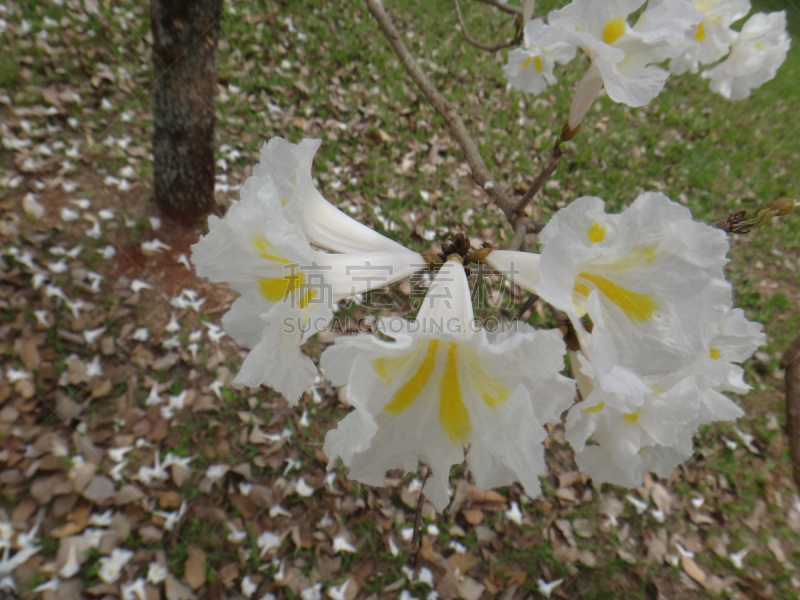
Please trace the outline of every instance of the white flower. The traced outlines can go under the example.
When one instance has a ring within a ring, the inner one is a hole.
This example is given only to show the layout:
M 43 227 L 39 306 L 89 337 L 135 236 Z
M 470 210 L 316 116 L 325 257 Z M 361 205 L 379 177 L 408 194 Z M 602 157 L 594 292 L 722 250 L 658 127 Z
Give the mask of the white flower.
M 321 583 L 316 584 L 303 590 L 300 595 L 301 595 L 302 600 L 321 600 Z
M 206 477 L 212 481 L 216 481 L 218 479 L 222 477 L 228 472 L 229 468 L 227 465 L 218 464 L 209 466 L 206 471 Z
M 653 471 L 663 478 L 669 476 L 676 465 L 692 456 L 692 439 L 699 401 L 699 391 L 691 378 L 642 378 L 616 364 L 616 354 L 609 335 L 601 325 L 596 325 L 592 335 L 596 359 L 590 362 L 584 357 L 577 361 L 574 368 L 579 369 L 592 380 L 593 386 L 588 394 L 582 390 L 585 399 L 571 408 L 567 418 L 565 437 L 575 450 L 575 458 L 580 469 L 597 483 L 608 482 L 631 488 L 641 485 L 646 471 Z M 593 296 L 588 302 L 598 304 L 597 296 Z
M 228 540 L 235 544 L 239 544 L 243 542 L 247 537 L 247 532 L 238 530 L 233 523 L 228 522 L 228 526 L 230 531 L 227 537 Z
M 717 61 L 728 53 L 732 44 L 738 36 L 737 32 L 730 28 L 733 23 L 747 15 L 751 8 L 750 0 L 692 0 L 693 7 L 702 13 L 703 19 L 693 30 L 693 38 L 697 43 L 689 47 L 683 54 L 672 59 L 669 64 L 669 68 L 672 73 L 677 75 L 690 71 L 697 74 L 700 64 L 709 64 Z
M 157 585 L 164 581 L 169 573 L 166 567 L 157 562 L 151 562 L 148 568 L 147 581 L 153 585 Z
M 121 586 L 122 600 L 147 600 L 148 597 L 145 585 L 145 579 L 141 577 L 132 582 Z
M 574 0 L 565 7 L 550 13 L 548 30 L 542 32 L 540 44 L 549 44 L 559 41 L 567 42 L 580 48 L 591 58 L 592 64 L 580 83 L 572 102 L 569 120 L 570 129 L 575 130 L 598 93 L 604 86 L 611 100 L 633 106 L 644 106 L 660 93 L 669 73 L 655 64 L 664 60 L 682 54 L 693 41 L 687 34 L 690 27 L 700 22 L 702 15 L 692 7 L 688 0 L 652 0 L 633 28 L 627 23 L 628 16 L 644 4 L 646 0 Z
M 318 139 L 303 139 L 300 144 L 293 144 L 279 137 L 274 137 L 262 147 L 260 163 L 254 167 L 253 174 L 245 183 L 242 190 L 242 198 L 250 191 L 257 191 L 270 180 L 276 188 L 282 205 L 285 209 L 287 219 L 298 224 L 306 237 L 313 244 L 332 251 L 349 254 L 353 253 L 372 252 L 408 253 L 406 248 L 348 216 L 325 199 L 315 188 L 311 174 L 311 167 L 314 156 L 322 141 Z
M 121 571 L 130 561 L 133 557 L 134 553 L 131 551 L 115 548 L 110 557 L 106 556 L 100 559 L 100 569 L 97 576 L 106 583 L 113 583 L 118 579 Z
M 338 553 L 345 552 L 353 553 L 357 552 L 357 549 L 351 545 L 345 537 L 340 535 L 341 536 L 336 536 L 333 540 L 332 548 L 334 553 Z
M 767 14 L 763 13 L 754 14 L 745 24 L 737 39 L 733 43 L 731 52 L 727 59 L 702 73 L 702 77 L 710 80 L 710 88 L 730 100 L 740 100 L 748 97 L 751 90 L 774 78 L 778 69 L 785 61 L 791 42 L 786 30 L 786 11 L 780 11 Z
M 558 82 L 553 72 L 556 63 L 566 64 L 574 58 L 577 50 L 574 45 L 562 42 L 557 42 L 547 46 L 539 46 L 536 41 L 537 36 L 540 30 L 547 27 L 542 19 L 538 18 L 527 22 L 524 29 L 524 47 L 511 50 L 508 56 L 508 62 L 504 68 L 510 86 L 516 89 L 537 94 L 543 91 L 547 86 Z
M 417 319 L 413 323 L 400 318 L 382 318 L 377 325 L 381 332 L 397 340 L 390 343 L 369 335 L 341 337 L 322 354 L 322 366 L 334 385 L 347 385 L 347 400 L 356 410 L 339 423 L 338 428 L 328 432 L 323 450 L 330 459 L 329 469 L 339 456 L 350 469 L 349 477 L 369 485 L 383 486 L 385 470 L 399 468 L 415 472 L 420 459 L 430 466 L 433 472 L 426 495 L 440 512 L 449 503 L 448 488 L 450 465 L 464 461 L 463 443 L 471 443 L 467 459 L 479 488 L 486 489 L 521 481 L 530 497 L 540 493 L 539 475 L 545 472 L 542 442 L 545 438 L 544 422 L 557 421 L 561 412 L 571 403 L 574 391 L 573 383 L 558 373 L 563 367 L 564 346 L 558 330 L 538 331 L 521 324 L 515 334 L 507 330 L 490 336 L 475 326 L 468 284 L 462 263 L 452 259 L 444 263 L 429 289 Z
M 256 583 L 253 583 L 248 575 L 243 578 L 241 583 L 241 587 L 242 593 L 245 597 L 249 598 L 254 594 L 257 589 Z
M 425 265 L 422 257 L 358 223 L 325 201 L 313 187 L 309 174 L 296 165 L 298 158 L 290 151 L 289 167 L 280 161 L 285 156 L 276 150 L 288 145 L 282 140 L 273 139 L 262 151 L 262 162 L 243 186 L 240 200 L 230 208 L 224 219 L 209 217 L 210 232 L 194 245 L 192 258 L 199 274 L 215 281 L 226 281 L 241 294 L 223 320 L 224 329 L 239 343 L 252 349 L 232 384 L 256 387 L 264 383 L 282 393 L 294 405 L 303 392 L 313 384 L 317 371 L 311 359 L 300 351 L 300 347 L 309 337 L 327 326 L 336 302 L 362 292 L 390 284 Z M 332 254 L 312 249 L 311 242 L 346 254 Z M 308 154 L 308 167 L 311 159 L 310 142 L 294 149 Z
M 346 590 L 350 583 L 350 579 L 348 579 L 338 586 L 332 586 L 327 590 L 328 594 L 332 600 L 346 600 Z
M 733 419 L 743 414 L 735 404 L 711 388 L 705 389 L 700 387 L 717 385 L 721 388 L 746 391 L 741 375 L 728 360 L 743 360 L 764 340 L 757 325 L 747 322 L 739 310 L 728 313 L 704 352 L 690 366 L 670 375 L 641 377 L 619 364 L 615 343 L 601 315 L 595 322 L 591 337 L 593 360 L 579 353 L 571 354 L 571 360 L 581 393 L 586 400 L 573 406 L 568 415 L 565 436 L 575 449 L 577 462 L 582 471 L 599 483 L 608 482 L 628 487 L 639 487 L 646 471 L 652 471 L 663 477 L 669 476 L 675 466 L 692 456 L 692 438 L 699 424 Z M 602 315 L 599 296 L 592 294 L 587 303 L 593 314 Z M 639 503 L 636 509 L 642 512 L 647 506 Z
M 692 220 L 688 210 L 659 193 L 648 193 L 640 195 L 633 204 L 620 214 L 605 214 L 603 200 L 595 197 L 580 198 L 554 216 L 541 233 L 542 253 L 539 258 L 532 254 L 494 251 L 487 257 L 486 262 L 567 314 L 578 332 L 584 352 L 593 361 L 591 343 L 580 318 L 587 314 L 595 324 L 602 318 L 613 338 L 620 365 L 639 376 L 674 373 L 688 364 L 707 344 L 713 330 L 731 306 L 731 287 L 723 278 L 729 241 L 721 230 Z M 588 302 L 595 296 L 599 297 L 597 303 Z
M 747 321 L 742 309 L 732 309 L 726 313 L 706 348 L 700 351 L 692 363 L 690 370 L 701 393 L 701 402 L 698 408 L 697 425 L 706 424 L 716 421 L 731 421 L 743 415 L 743 411 L 731 400 L 720 392 L 727 391 L 745 394 L 750 390 L 750 386 L 744 382 L 744 368 L 732 363 L 742 362 L 749 358 L 757 348 L 765 344 L 766 340 L 760 324 Z
M 281 537 L 269 531 L 264 531 L 257 539 L 257 545 L 260 550 L 260 557 L 264 557 L 265 554 L 271 550 L 280 546 L 281 542 Z

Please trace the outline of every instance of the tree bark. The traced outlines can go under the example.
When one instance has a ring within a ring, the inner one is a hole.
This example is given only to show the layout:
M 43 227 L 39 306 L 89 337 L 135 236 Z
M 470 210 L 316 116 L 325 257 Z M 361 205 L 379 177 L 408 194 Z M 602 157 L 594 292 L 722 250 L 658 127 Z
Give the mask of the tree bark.
M 786 400 L 787 420 L 786 431 L 789 443 L 791 465 L 796 485 L 800 491 L 800 337 L 798 337 L 786 352 L 783 358 L 781 366 L 785 369 Z
M 217 73 L 217 54 L 222 0 L 150 0 L 151 25 L 153 38 L 153 58 L 156 81 L 153 103 L 153 141 L 155 202 L 164 215 L 188 224 L 201 219 L 214 209 L 214 134 Z

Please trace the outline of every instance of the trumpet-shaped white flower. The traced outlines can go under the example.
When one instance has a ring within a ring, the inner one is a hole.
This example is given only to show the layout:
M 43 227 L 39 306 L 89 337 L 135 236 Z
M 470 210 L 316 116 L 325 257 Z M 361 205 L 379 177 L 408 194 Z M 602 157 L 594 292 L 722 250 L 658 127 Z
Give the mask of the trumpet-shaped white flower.
M 743 411 L 730 399 L 720 392 L 727 391 L 743 394 L 749 392 L 750 386 L 744 382 L 744 369 L 734 363 L 743 362 L 753 354 L 758 347 L 764 345 L 766 339 L 760 324 L 748 321 L 741 309 L 732 309 L 726 313 L 722 321 L 718 326 L 706 349 L 700 352 L 692 363 L 691 370 L 701 394 L 701 402 L 698 408 L 697 425 L 706 424 L 719 420 L 732 420 L 744 415 Z
M 347 401 L 356 408 L 327 435 L 323 450 L 334 466 L 338 456 L 350 470 L 350 478 L 370 485 L 383 486 L 386 469 L 416 470 L 420 459 L 432 468 L 432 476 L 425 494 L 439 511 L 450 501 L 447 490 L 451 464 L 463 462 L 465 442 L 470 444 L 467 460 L 480 488 L 486 489 L 521 481 L 529 496 L 537 496 L 541 488 L 537 477 L 545 472 L 542 442 L 546 436 L 543 424 L 556 421 L 563 410 L 571 403 L 575 386 L 560 374 L 565 348 L 559 331 L 537 331 L 521 323 L 517 332 L 505 331 L 491 335 L 475 326 L 467 280 L 462 264 L 450 258 L 435 277 L 416 320 L 412 323 L 401 318 L 381 318 L 378 329 L 397 341 L 390 343 L 368 335 L 341 337 L 321 355 L 322 366 L 334 385 L 347 385 Z
M 677 75 L 690 71 L 697 74 L 700 64 L 710 64 L 720 59 L 730 51 L 731 45 L 736 41 L 738 33 L 730 28 L 733 23 L 747 15 L 751 8 L 750 0 L 692 0 L 693 7 L 702 13 L 703 19 L 693 30 L 693 37 L 697 44 L 692 45 L 681 55 L 672 59 L 668 67 L 672 73 Z
M 231 207 L 223 220 L 213 216 L 209 218 L 210 232 L 193 246 L 193 261 L 199 274 L 214 281 L 227 282 L 242 295 L 223 318 L 225 330 L 240 344 L 252 348 L 233 384 L 256 387 L 264 383 L 281 392 L 293 405 L 314 381 L 317 371 L 311 359 L 301 352 L 300 347 L 309 337 L 327 327 L 335 303 L 352 295 L 389 284 L 424 266 L 425 262 L 421 256 L 387 239 L 384 246 L 392 250 L 355 253 L 351 248 L 361 243 L 370 250 L 380 245 L 372 237 L 380 235 L 345 216 L 337 220 L 331 214 L 341 212 L 321 198 L 301 204 L 304 198 L 315 194 L 297 191 L 303 179 L 296 170 L 298 185 L 291 189 L 295 195 L 288 200 L 280 196 L 289 194 L 262 175 L 269 165 L 260 165 L 242 189 L 242 199 Z M 347 249 L 348 254 L 332 254 L 312 249 L 309 239 L 334 246 L 334 236 L 341 238 L 340 248 Z M 319 224 L 317 216 L 326 224 L 340 227 L 335 233 Z M 298 214 L 305 214 L 302 225 L 288 219 Z
M 325 199 L 314 186 L 311 174 L 311 167 L 314 156 L 322 141 L 318 139 L 303 139 L 300 144 L 293 144 L 279 137 L 274 137 L 262 147 L 260 163 L 254 168 L 253 173 L 243 186 L 242 197 L 253 193 L 258 194 L 260 189 L 270 180 L 275 186 L 287 219 L 299 225 L 308 241 L 315 245 L 335 252 L 346 253 L 381 252 L 400 253 L 409 252 L 403 246 L 348 216 Z
M 737 38 L 733 43 L 730 55 L 722 62 L 702 73 L 702 77 L 710 80 L 710 88 L 730 100 L 740 100 L 748 97 L 751 90 L 774 78 L 778 69 L 785 61 L 791 42 L 786 30 L 786 11 L 780 11 L 767 14 L 763 13 L 754 14 L 745 24 Z
M 557 42 L 547 46 L 539 46 L 536 40 L 540 31 L 548 27 L 540 17 L 527 22 L 524 28 L 524 47 L 511 50 L 508 56 L 508 62 L 504 67 L 509 86 L 527 92 L 537 94 L 541 92 L 548 86 L 558 82 L 553 72 L 556 63 L 566 64 L 574 58 L 577 49 L 574 45 L 563 42 Z
M 689 0 L 651 0 L 635 25 L 629 25 L 627 18 L 644 4 L 646 0 L 574 0 L 562 9 L 551 12 L 549 16 L 549 28 L 541 34 L 540 43 L 544 45 L 560 41 L 568 42 L 582 49 L 593 63 L 579 84 L 570 109 L 569 126 L 575 131 L 589 107 L 604 86 L 611 100 L 631 106 L 643 106 L 655 98 L 662 90 L 669 73 L 655 64 L 669 58 L 681 55 L 693 41 L 688 34 L 689 28 L 701 22 L 702 14 L 693 8 Z
M 580 198 L 554 216 L 541 233 L 542 255 L 496 251 L 489 254 L 487 262 L 568 315 L 576 329 L 589 359 L 595 359 L 580 318 L 587 315 L 595 322 L 602 318 L 611 332 L 622 366 L 641 376 L 674 373 L 688 364 L 707 344 L 709 337 L 731 305 L 731 289 L 723 274 L 728 244 L 725 232 L 692 220 L 688 210 L 659 193 L 647 193 L 640 195 L 631 206 L 620 214 L 605 214 L 603 201 L 595 197 Z M 599 302 L 591 305 L 588 299 L 597 294 Z M 591 312 L 590 306 L 599 307 L 599 312 Z
M 614 343 L 601 317 L 592 332 L 593 361 L 580 354 L 572 355 L 574 372 L 584 375 L 579 379 L 581 392 L 585 399 L 571 408 L 566 423 L 566 438 L 575 449 L 577 462 L 582 471 L 599 483 L 608 482 L 628 487 L 639 487 L 646 471 L 653 471 L 663 477 L 668 476 L 676 465 L 690 457 L 700 394 L 693 377 L 642 377 L 620 365 Z M 599 297 L 593 294 L 587 302 L 599 314 Z M 595 444 L 587 444 L 591 436 Z
M 663 478 L 692 454 L 692 438 L 698 425 L 723 420 L 732 420 L 744 414 L 736 404 L 721 394 L 720 390 L 746 392 L 749 388 L 742 379 L 743 370 L 730 362 L 745 360 L 765 340 L 758 324 L 748 322 L 740 309 L 734 309 L 727 313 L 706 346 L 690 366 L 670 375 L 642 377 L 620 365 L 615 343 L 602 317 L 595 322 L 591 338 L 593 359 L 589 361 L 582 353 L 571 353 L 571 359 L 580 392 L 585 399 L 570 410 L 567 420 L 566 438 L 576 449 L 576 460 L 582 471 L 599 482 L 609 482 L 630 487 L 641 486 L 645 471 L 653 471 Z M 594 314 L 602 315 L 599 296 L 592 294 L 587 303 Z M 590 437 L 595 444 L 587 445 Z

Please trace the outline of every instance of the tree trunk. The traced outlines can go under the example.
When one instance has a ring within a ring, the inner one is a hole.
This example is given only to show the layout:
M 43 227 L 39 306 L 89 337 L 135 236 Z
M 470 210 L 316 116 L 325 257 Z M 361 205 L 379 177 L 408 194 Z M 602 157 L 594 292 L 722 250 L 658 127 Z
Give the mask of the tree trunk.
M 217 54 L 222 0 L 150 0 L 151 25 L 153 38 L 153 58 L 156 78 L 153 105 L 153 139 L 155 202 L 165 215 L 188 224 L 197 221 L 214 210 L 214 132 L 217 73 Z
M 786 401 L 787 419 L 786 432 L 788 437 L 790 453 L 790 460 L 796 485 L 800 491 L 800 337 L 798 337 L 784 355 L 781 366 L 785 369 Z

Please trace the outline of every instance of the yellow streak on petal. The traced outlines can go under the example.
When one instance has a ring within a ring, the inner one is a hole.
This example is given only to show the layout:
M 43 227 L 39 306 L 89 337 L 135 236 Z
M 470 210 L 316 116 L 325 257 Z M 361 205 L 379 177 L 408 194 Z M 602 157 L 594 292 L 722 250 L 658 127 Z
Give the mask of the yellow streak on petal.
M 759 50 L 763 50 L 764 48 L 763 44 L 759 41 L 755 41 L 754 44 L 755 47 Z
M 527 57 L 523 63 L 522 66 L 522 68 L 526 68 L 530 63 L 532 59 L 531 57 Z
M 697 32 L 696 33 L 694 37 L 695 40 L 699 42 L 703 42 L 706 38 L 705 27 L 704 29 L 704 24 L 702 21 L 698 26 Z
M 373 368 L 380 378 L 385 380 L 387 383 L 391 383 L 398 373 L 409 361 L 414 353 L 410 353 L 399 356 L 391 356 L 379 357 L 372 361 Z
M 580 273 L 579 277 L 591 282 L 607 299 L 617 306 L 633 321 L 644 321 L 655 315 L 658 305 L 651 295 L 634 292 L 626 289 L 603 277 L 589 273 Z
M 717 348 L 711 348 L 709 354 L 710 358 L 717 360 L 720 358 L 720 350 Z
M 281 199 L 281 206 L 284 207 L 288 204 L 288 201 L 285 199 Z
M 305 283 L 305 277 L 302 272 L 298 272 L 287 275 L 283 277 L 273 278 L 259 278 L 258 281 L 261 295 L 270 302 L 277 302 L 283 299 L 293 291 L 297 289 Z M 304 306 L 301 299 L 301 308 L 304 308 Z
M 603 410 L 604 406 L 604 402 L 601 401 L 600 403 L 594 406 L 583 409 L 583 412 L 590 413 L 597 413 Z
M 499 379 L 487 373 L 481 364 L 477 353 L 471 348 L 466 347 L 462 353 L 462 360 L 470 377 L 470 381 L 473 388 L 480 396 L 489 408 L 494 408 L 507 400 L 510 394 L 509 390 L 502 386 Z
M 591 290 L 588 286 L 580 282 L 576 282 L 573 289 L 577 293 L 586 297 L 590 294 Z
M 606 229 L 603 225 L 598 222 L 594 222 L 587 230 L 587 236 L 592 243 L 597 243 L 604 240 L 605 236 Z
M 638 423 L 639 417 L 639 410 L 638 408 L 635 412 L 631 413 L 627 413 L 623 414 L 623 419 L 629 423 L 634 424 Z
M 536 56 L 534 59 L 534 63 L 536 70 L 540 73 L 544 72 L 543 71 L 543 67 L 542 62 L 540 56 Z
M 626 27 L 626 21 L 625 17 L 618 17 L 613 19 L 608 20 L 603 30 L 602 41 L 610 46 L 621 37 L 625 33 Z
M 436 357 L 439 341 L 435 339 L 429 342 L 426 355 L 416 373 L 399 388 L 395 393 L 389 403 L 385 406 L 384 411 L 391 413 L 398 414 L 402 413 L 414 402 L 428 382 L 436 363 Z
M 309 288 L 304 291 L 298 304 L 300 309 L 305 309 L 308 304 L 309 304 L 310 300 L 317 296 L 317 291 L 313 289 Z
M 439 420 L 445 432 L 453 443 L 461 443 L 472 430 L 469 411 L 464 404 L 460 388 L 457 365 L 458 343 L 449 342 L 444 374 L 442 378 L 440 391 Z
M 259 252 L 260 256 L 265 259 L 286 264 L 290 264 L 293 263 L 280 253 L 275 246 L 264 237 L 265 236 L 257 235 L 253 237 L 253 244 Z

